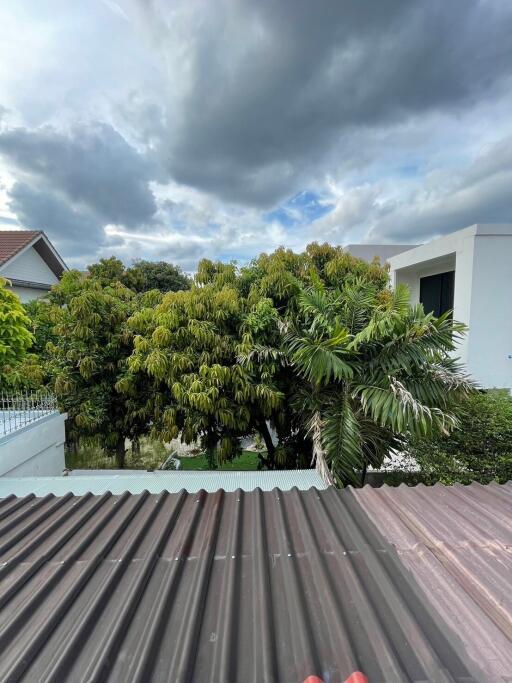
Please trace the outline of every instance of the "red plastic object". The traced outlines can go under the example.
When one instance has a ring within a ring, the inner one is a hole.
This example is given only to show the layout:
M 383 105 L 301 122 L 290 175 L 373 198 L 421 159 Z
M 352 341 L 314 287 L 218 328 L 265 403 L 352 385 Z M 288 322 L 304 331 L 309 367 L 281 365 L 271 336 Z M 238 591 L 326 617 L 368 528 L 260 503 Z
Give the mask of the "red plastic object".
M 344 683 L 369 683 L 367 676 L 360 672 L 354 672 L 346 679 Z
M 363 673 L 359 672 L 354 672 L 342 683 L 369 683 L 368 678 Z M 302 683 L 324 683 L 322 679 L 315 675 L 309 675 Z

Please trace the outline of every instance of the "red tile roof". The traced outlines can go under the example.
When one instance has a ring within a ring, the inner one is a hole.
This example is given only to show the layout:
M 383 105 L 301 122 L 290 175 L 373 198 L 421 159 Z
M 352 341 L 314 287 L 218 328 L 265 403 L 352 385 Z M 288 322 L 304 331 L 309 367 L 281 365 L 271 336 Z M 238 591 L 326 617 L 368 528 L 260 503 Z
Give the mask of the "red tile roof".
M 8 261 L 38 236 L 43 234 L 42 231 L 18 230 L 0 230 L 0 266 Z

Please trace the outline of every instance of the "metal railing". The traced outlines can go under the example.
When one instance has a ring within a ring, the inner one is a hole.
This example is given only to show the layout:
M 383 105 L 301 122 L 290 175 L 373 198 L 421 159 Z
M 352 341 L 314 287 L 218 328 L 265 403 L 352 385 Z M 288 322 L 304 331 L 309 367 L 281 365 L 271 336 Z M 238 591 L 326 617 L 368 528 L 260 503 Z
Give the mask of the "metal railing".
M 0 395 L 0 437 L 9 434 L 30 424 L 54 412 L 58 411 L 57 400 L 53 394 L 45 392 L 18 392 L 14 394 L 9 394 L 1 392 Z

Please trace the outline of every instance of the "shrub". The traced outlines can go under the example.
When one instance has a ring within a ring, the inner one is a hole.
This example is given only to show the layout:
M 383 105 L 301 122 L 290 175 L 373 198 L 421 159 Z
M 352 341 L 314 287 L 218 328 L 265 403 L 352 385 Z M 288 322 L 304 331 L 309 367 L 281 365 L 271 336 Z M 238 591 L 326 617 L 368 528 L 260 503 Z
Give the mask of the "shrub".
M 494 480 L 502 484 L 512 478 L 512 397 L 503 391 L 494 390 L 485 392 L 479 392 L 466 399 L 460 408 L 460 426 L 450 434 L 429 438 L 411 438 L 408 443 L 408 452 L 420 464 L 422 481 L 429 484 L 439 481 L 446 484 L 457 482 L 466 484 L 476 481 L 484 484 Z
M 12 292 L 4 278 L 0 277 L 0 387 L 12 386 L 12 376 L 17 367 L 24 359 L 33 341 L 33 336 L 30 331 L 30 320 L 17 295 Z

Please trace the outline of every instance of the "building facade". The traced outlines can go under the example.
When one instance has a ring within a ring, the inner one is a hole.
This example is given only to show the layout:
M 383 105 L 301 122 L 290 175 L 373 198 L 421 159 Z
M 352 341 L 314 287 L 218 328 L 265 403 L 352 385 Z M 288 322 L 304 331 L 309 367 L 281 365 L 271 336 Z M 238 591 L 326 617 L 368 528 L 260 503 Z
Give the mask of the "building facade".
M 501 388 L 512 389 L 512 224 L 476 224 L 397 255 L 389 259 L 392 286 L 402 283 L 408 284 L 411 294 L 411 303 L 423 303 L 425 309 L 438 315 L 452 309 L 454 319 L 464 323 L 468 328 L 467 334 L 458 347 L 458 354 L 470 373 L 483 388 Z

